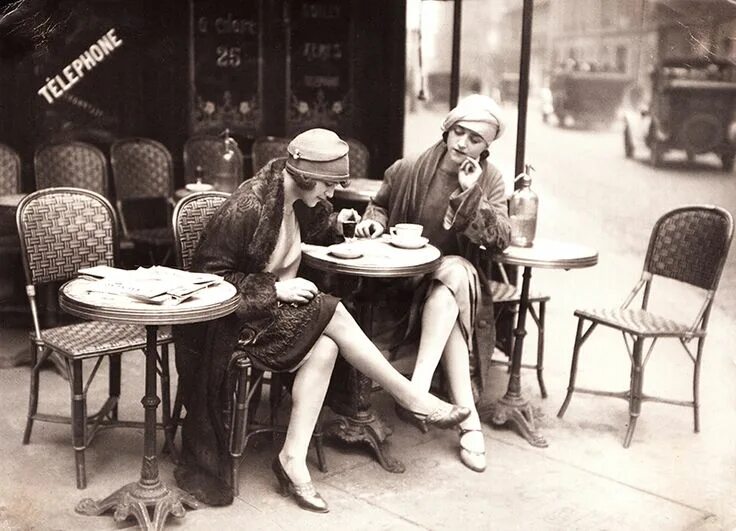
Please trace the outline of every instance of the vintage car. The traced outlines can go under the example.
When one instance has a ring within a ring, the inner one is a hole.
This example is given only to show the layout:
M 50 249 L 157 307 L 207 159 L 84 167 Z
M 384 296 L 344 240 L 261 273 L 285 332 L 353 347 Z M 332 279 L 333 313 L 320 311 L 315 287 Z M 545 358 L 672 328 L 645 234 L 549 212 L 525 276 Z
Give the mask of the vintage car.
M 542 112 L 543 121 L 547 121 L 550 115 L 555 115 L 560 126 L 565 127 L 572 121 L 578 127 L 589 127 L 600 124 L 609 125 L 616 121 L 626 88 L 631 85 L 632 78 L 624 74 L 613 72 L 574 71 L 562 70 L 553 74 L 550 82 L 549 91 L 543 91 L 542 96 L 543 107 Z
M 694 59 L 669 59 L 661 63 L 652 74 L 652 88 L 650 101 L 624 113 L 624 149 L 626 157 L 633 157 L 638 150 L 648 150 L 649 160 L 654 167 L 659 166 L 668 150 L 684 150 L 690 163 L 700 154 L 714 153 L 721 159 L 723 171 L 733 171 L 736 149 L 736 64 L 730 61 L 698 58 Z

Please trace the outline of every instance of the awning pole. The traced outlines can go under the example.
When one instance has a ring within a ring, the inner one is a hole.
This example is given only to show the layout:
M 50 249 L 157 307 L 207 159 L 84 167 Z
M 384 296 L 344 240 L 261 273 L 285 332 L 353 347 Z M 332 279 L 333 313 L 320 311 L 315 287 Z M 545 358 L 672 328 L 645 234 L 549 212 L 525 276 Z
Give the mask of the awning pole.
M 450 95 L 449 108 L 452 109 L 457 105 L 459 94 L 460 60 L 462 10 L 461 8 L 462 0 L 454 0 L 453 5 L 453 21 L 452 44 L 451 70 L 450 89 Z
M 533 13 L 533 0 L 523 0 L 522 23 L 521 46 L 518 97 L 518 113 L 515 170 L 515 175 L 519 175 L 524 170 L 525 162 L 525 142 L 529 84 L 529 72 L 531 53 L 532 19 Z M 521 185 L 520 180 L 516 185 Z

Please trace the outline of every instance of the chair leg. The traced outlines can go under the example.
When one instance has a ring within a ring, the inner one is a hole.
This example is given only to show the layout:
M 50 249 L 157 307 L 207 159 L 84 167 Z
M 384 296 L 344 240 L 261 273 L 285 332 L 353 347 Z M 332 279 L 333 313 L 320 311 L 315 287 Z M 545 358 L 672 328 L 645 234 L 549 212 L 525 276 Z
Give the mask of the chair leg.
M 168 344 L 161 345 L 161 373 L 162 411 L 162 421 L 164 428 L 165 443 L 164 450 L 169 452 L 174 463 L 178 463 L 178 457 L 174 442 L 174 432 L 171 411 L 170 388 L 170 374 L 169 367 Z
M 629 425 L 623 443 L 624 448 L 628 448 L 631 442 L 638 418 L 640 416 L 641 410 L 643 383 L 643 377 L 642 354 L 644 338 L 637 337 L 634 342 L 633 348 L 629 400 L 629 412 L 630 416 Z
M 30 379 L 29 402 L 26 425 L 23 438 L 23 444 L 29 444 L 34 420 L 38 406 L 39 384 L 38 353 L 36 344 L 31 340 L 31 370 Z
M 180 387 L 177 384 L 177 389 L 174 402 L 171 421 L 171 437 L 172 441 L 175 440 L 176 433 L 179 425 L 181 421 L 181 415 L 183 406 Z
M 249 397 L 251 389 L 251 385 L 248 367 L 236 366 L 237 374 L 236 378 L 235 401 L 231 416 L 231 428 L 229 449 L 231 458 L 230 484 L 236 497 L 239 493 L 239 489 L 238 472 L 242 456 L 245 448 L 247 428 L 249 419 Z
M 320 411 L 317 422 L 316 428 L 313 434 L 313 439 L 317 456 L 319 470 L 324 473 L 328 471 L 324 449 L 323 441 L 322 416 L 323 411 Z
M 121 392 L 121 354 L 114 354 L 109 356 L 109 395 L 111 398 L 115 397 L 115 404 L 110 412 L 110 418 L 114 421 L 118 419 L 118 402 Z
M 581 342 L 584 317 L 579 317 L 574 346 L 569 383 L 566 397 L 557 415 L 561 419 L 564 415 L 572 397 L 575 387 L 575 383 L 577 370 L 578 358 Z
M 699 406 L 699 388 L 700 366 L 704 341 L 704 338 L 698 338 L 697 356 L 695 360 L 693 382 L 693 403 L 694 425 L 694 432 L 697 433 L 700 431 Z
M 75 456 L 77 488 L 82 489 L 86 488 L 86 475 L 85 460 L 86 438 L 87 416 L 82 367 L 82 360 L 73 360 L 72 365 L 71 376 L 72 398 L 71 418 L 72 432 L 72 440 Z
M 545 400 L 548 396 L 543 377 L 544 359 L 544 333 L 546 302 L 544 301 L 540 301 L 539 306 L 539 314 L 537 322 L 538 333 L 537 352 L 537 362 L 536 367 L 537 377 L 541 395 Z

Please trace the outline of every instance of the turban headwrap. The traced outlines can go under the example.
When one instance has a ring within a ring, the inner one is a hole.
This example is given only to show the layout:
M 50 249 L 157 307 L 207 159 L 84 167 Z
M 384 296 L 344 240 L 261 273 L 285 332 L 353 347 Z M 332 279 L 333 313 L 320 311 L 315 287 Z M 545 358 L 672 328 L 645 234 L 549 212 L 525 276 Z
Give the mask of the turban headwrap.
M 456 124 L 461 126 L 478 134 L 489 144 L 503 134 L 505 127 L 500 106 L 492 98 L 478 94 L 473 94 L 460 101 L 457 106 L 448 113 L 442 125 L 442 131 L 447 132 Z

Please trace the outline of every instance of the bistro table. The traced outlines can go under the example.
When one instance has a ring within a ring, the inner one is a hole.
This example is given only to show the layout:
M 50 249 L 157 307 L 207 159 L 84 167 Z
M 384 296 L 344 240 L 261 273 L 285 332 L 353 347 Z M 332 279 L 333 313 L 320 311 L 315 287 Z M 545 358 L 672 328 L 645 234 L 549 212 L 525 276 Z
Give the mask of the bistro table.
M 196 499 L 187 493 L 175 487 L 168 487 L 160 480 L 156 452 L 156 411 L 160 400 L 157 396 L 157 366 L 160 360 L 156 348 L 158 326 L 163 325 L 185 324 L 212 320 L 232 313 L 238 307 L 239 297 L 235 286 L 225 281 L 196 292 L 193 296 L 177 305 L 153 304 L 133 300 L 127 297 L 89 291 L 94 280 L 78 278 L 65 283 L 59 290 L 60 307 L 75 316 L 87 319 L 146 325 L 145 395 L 141 401 L 145 410 L 143 458 L 139 481 L 123 486 L 107 497 L 99 501 L 87 498 L 79 502 L 75 510 L 84 515 L 97 516 L 114 507 L 114 521 L 121 522 L 131 515 L 135 517 L 142 529 L 161 530 L 169 513 L 180 518 L 186 515 L 183 503 L 192 508 L 199 508 Z M 149 507 L 153 507 L 153 518 L 149 513 Z
M 353 293 L 358 307 L 357 319 L 361 327 L 370 338 L 372 334 L 373 304 L 371 293 L 375 292 L 370 280 L 408 277 L 430 273 L 439 266 L 441 253 L 435 246 L 427 245 L 419 249 L 405 249 L 392 246 L 388 236 L 375 239 L 356 239 L 350 245 L 362 253 L 360 258 L 342 259 L 331 255 L 329 247 L 302 244 L 303 263 L 319 271 L 358 277 L 358 286 Z M 333 408 L 337 416 L 325 431 L 330 435 L 347 443 L 367 443 L 374 451 L 379 462 L 384 469 L 396 473 L 404 472 L 405 467 L 399 460 L 389 455 L 384 441 L 392 432 L 372 409 L 370 401 L 372 381 L 350 365 L 348 370 L 349 402 L 346 408 Z
M 506 394 L 488 408 L 484 408 L 480 413 L 482 418 L 489 419 L 494 425 L 502 425 L 508 422 L 516 426 L 521 435 L 532 445 L 538 447 L 547 447 L 548 443 L 543 436 L 536 431 L 532 407 L 522 394 L 520 377 L 524 338 L 526 334 L 525 325 L 529 304 L 529 292 L 532 268 L 559 269 L 572 269 L 590 267 L 597 264 L 599 254 L 593 248 L 573 243 L 537 238 L 531 247 L 510 246 L 501 253 L 496 253 L 493 257 L 494 261 L 523 268 L 523 277 L 516 328 L 514 332 L 515 340 L 511 363 L 511 371 Z

